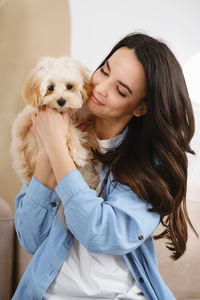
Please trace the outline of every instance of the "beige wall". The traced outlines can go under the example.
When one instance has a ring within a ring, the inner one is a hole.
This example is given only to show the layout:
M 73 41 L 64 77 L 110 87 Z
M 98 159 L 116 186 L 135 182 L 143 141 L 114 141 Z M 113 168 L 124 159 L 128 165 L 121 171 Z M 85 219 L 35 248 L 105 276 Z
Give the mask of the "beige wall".
M 69 6 L 67 0 L 9 0 L 0 6 L 0 155 L 0 196 L 4 197 L 8 202 L 13 210 L 16 195 L 21 188 L 21 184 L 17 178 L 12 168 L 11 160 L 9 152 L 10 138 L 10 130 L 12 121 L 16 115 L 24 106 L 20 93 L 21 86 L 26 74 L 36 63 L 41 56 L 50 56 L 57 57 L 63 55 L 69 55 L 70 47 L 70 23 Z

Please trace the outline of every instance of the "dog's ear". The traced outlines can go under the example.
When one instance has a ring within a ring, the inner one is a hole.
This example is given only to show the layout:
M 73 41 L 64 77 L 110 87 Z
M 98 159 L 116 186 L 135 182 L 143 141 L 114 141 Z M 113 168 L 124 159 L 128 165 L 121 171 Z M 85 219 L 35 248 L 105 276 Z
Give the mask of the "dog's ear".
M 88 71 L 85 67 L 82 66 L 80 70 L 82 79 L 83 80 L 83 84 L 81 92 L 82 97 L 84 102 L 86 102 L 88 99 L 91 93 L 91 82 L 89 78 Z
M 35 107 L 37 107 L 42 104 L 42 99 L 40 91 L 40 83 L 41 85 L 39 78 L 37 78 L 36 73 L 32 71 L 27 77 L 22 87 L 22 95 L 26 103 L 31 105 Z

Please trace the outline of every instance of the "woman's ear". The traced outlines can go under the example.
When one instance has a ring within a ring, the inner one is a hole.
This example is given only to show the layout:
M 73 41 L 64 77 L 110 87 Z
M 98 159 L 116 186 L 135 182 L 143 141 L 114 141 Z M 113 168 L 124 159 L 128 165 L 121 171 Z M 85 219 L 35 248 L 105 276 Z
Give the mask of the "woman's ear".
M 133 113 L 134 116 L 139 117 L 140 117 L 146 114 L 147 112 L 147 106 L 146 102 L 143 101 Z

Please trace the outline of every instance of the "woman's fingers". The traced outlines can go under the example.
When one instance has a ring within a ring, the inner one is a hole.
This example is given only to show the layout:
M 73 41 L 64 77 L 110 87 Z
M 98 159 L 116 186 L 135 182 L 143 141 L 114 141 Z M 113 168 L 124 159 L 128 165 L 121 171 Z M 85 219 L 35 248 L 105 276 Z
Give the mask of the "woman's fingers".
M 32 125 L 30 128 L 31 133 L 32 132 L 36 139 L 39 149 L 42 149 L 44 147 L 42 142 L 38 134 L 37 135 L 37 131 L 35 127 L 35 123 L 37 118 L 37 114 L 36 113 L 32 115 L 31 114 L 31 119 L 33 124 Z
M 66 138 L 68 134 L 68 128 L 69 120 L 67 112 L 62 114 L 52 108 L 46 107 L 40 107 L 37 114 L 33 114 L 31 117 L 33 123 L 32 125 L 32 129 L 31 129 L 33 133 L 36 137 L 38 142 L 42 142 L 44 146 L 46 149 L 54 142 L 59 139 Z
M 65 124 L 65 137 L 69 136 L 68 135 L 69 122 L 69 118 L 68 113 L 65 113 L 64 112 L 63 117 Z
M 69 122 L 69 117 L 67 112 L 65 112 L 64 114 L 63 112 L 63 117 L 66 123 L 68 124 Z
M 39 111 L 45 111 L 47 107 L 45 106 L 47 105 L 43 105 L 39 107 L 38 110 Z
M 32 114 L 31 117 L 32 123 L 35 123 L 37 116 L 36 112 L 35 114 Z

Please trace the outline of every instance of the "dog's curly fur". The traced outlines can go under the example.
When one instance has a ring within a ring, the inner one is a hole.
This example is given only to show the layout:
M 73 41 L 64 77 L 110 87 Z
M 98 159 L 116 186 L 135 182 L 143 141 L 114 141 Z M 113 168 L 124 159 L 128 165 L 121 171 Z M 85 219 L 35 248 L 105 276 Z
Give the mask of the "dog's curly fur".
M 38 107 L 45 105 L 55 109 L 61 113 L 68 112 L 70 117 L 68 137 L 67 142 L 70 153 L 77 167 L 81 172 L 91 188 L 96 188 L 99 180 L 91 160 L 92 156 L 91 148 L 97 148 L 97 142 L 94 130 L 90 130 L 86 132 L 81 131 L 73 122 L 77 119 L 85 118 L 87 113 L 85 104 L 90 93 L 90 83 L 87 70 L 76 60 L 66 57 L 55 58 L 49 57 L 44 57 L 39 62 L 35 68 L 30 73 L 24 83 L 22 91 L 23 98 L 27 104 L 22 112 L 18 114 L 13 123 L 12 130 L 12 140 L 10 149 L 13 161 L 13 166 L 20 180 L 25 184 L 29 184 L 33 174 L 36 164 L 38 149 L 35 137 L 30 130 L 32 124 L 31 115 L 37 112 Z

